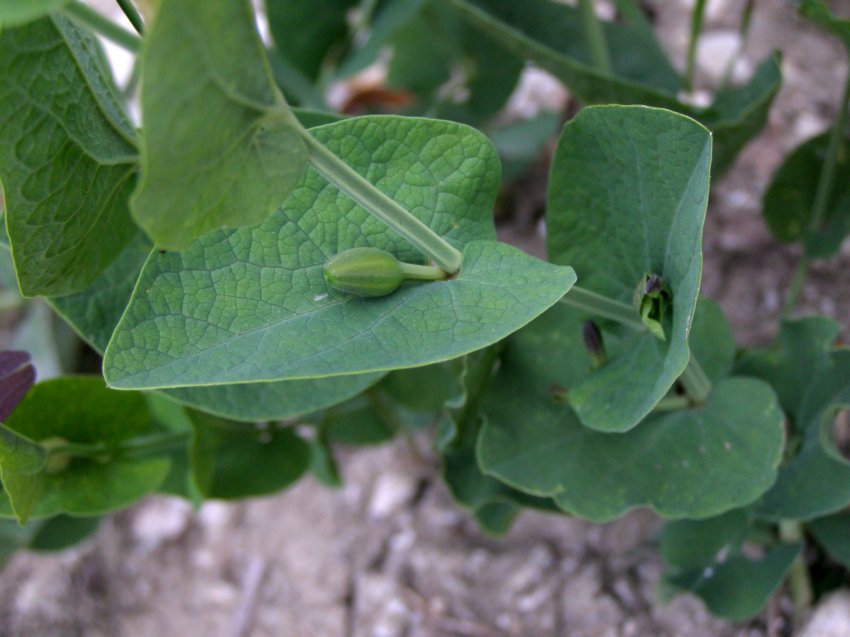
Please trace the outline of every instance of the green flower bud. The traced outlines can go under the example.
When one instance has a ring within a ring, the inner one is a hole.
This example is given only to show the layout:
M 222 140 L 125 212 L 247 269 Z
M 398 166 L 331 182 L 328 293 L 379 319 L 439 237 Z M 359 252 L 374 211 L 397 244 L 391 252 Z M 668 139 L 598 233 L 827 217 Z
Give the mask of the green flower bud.
M 325 264 L 323 272 L 327 283 L 336 290 L 361 297 L 380 297 L 388 295 L 395 291 L 405 278 L 401 264 L 394 255 L 381 249 L 370 247 L 361 247 L 347 250 L 335 256 Z

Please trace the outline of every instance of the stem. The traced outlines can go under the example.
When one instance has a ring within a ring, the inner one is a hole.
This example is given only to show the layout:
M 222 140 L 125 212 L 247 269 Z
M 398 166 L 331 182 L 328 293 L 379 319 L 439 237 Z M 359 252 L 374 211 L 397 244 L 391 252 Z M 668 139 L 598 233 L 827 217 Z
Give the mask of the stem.
M 189 436 L 188 432 L 166 432 L 124 440 L 116 446 L 108 446 L 103 443 L 78 443 L 68 442 L 49 447 L 50 455 L 66 454 L 76 457 L 95 459 L 105 457 L 125 459 L 136 459 L 152 455 L 159 455 L 180 448 L 188 442 Z
M 838 149 L 842 139 L 847 121 L 848 107 L 850 103 L 850 73 L 848 73 L 845 83 L 842 97 L 837 116 L 830 135 L 829 143 L 823 167 L 822 167 L 812 211 L 810 228 L 815 231 L 819 231 L 826 215 L 826 209 L 832 189 L 837 161 Z
M 115 23 L 93 9 L 79 2 L 75 1 L 65 5 L 62 11 L 65 15 L 77 23 L 92 30 L 121 47 L 132 53 L 138 53 L 142 42 L 137 35 Z
M 788 582 L 794 606 L 794 623 L 798 625 L 805 611 L 811 604 L 813 597 L 813 593 L 808 571 L 802 551 L 791 565 L 788 575 Z M 803 537 L 802 525 L 796 520 L 782 520 L 779 524 L 779 533 L 782 540 L 789 543 L 802 541 Z
M 579 0 L 579 9 L 582 21 L 583 33 L 589 47 L 593 66 L 600 72 L 608 75 L 612 75 L 612 67 L 606 39 L 602 25 L 594 9 L 593 0 Z
M 324 177 L 372 214 L 398 233 L 450 275 L 459 272 L 462 262 L 462 253 L 452 246 L 404 208 L 372 184 L 326 148 L 305 129 L 301 128 L 303 138 L 307 146 L 310 164 Z
M 411 264 L 403 262 L 399 262 L 403 274 L 405 279 L 414 280 L 435 281 L 447 279 L 447 273 L 442 269 L 436 266 L 430 265 L 425 265 Z
M 689 399 L 692 403 L 703 404 L 708 397 L 712 388 L 712 384 L 699 363 L 692 354 L 689 362 L 679 379 L 681 382 Z
M 144 27 L 141 17 L 136 9 L 133 5 L 130 0 L 116 0 L 119 6 L 138 34 L 143 35 Z
M 688 48 L 687 57 L 686 74 L 685 79 L 688 87 L 692 89 L 695 72 L 696 62 L 696 53 L 698 41 L 702 27 L 706 2 L 706 0 L 697 0 L 691 19 L 690 38 Z
M 653 409 L 653 412 L 663 412 L 678 411 L 688 409 L 693 406 L 689 398 L 685 396 L 668 396 L 663 398 L 657 403 Z
M 800 296 L 804 282 L 807 276 L 809 264 L 809 259 L 804 253 L 799 259 L 788 288 L 786 300 L 782 315 L 785 319 L 790 318 L 795 308 Z
M 641 321 L 634 307 L 630 305 L 596 293 L 576 285 L 574 285 L 561 300 L 563 303 L 603 318 L 611 319 L 634 329 L 645 330 L 645 326 Z

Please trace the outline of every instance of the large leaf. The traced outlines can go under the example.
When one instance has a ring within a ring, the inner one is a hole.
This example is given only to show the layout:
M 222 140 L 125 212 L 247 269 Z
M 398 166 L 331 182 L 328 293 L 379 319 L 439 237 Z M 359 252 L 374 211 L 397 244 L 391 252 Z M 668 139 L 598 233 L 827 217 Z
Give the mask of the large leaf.
M 5 196 L 6 222 L 21 291 L 27 296 L 69 294 L 84 288 L 114 259 L 136 231 L 126 205 L 133 185 L 136 161 L 132 127 L 120 107 L 109 73 L 95 38 L 58 14 L 15 29 L 4 30 L 0 38 L 0 171 Z
M 576 311 L 558 305 L 508 340 L 499 371 L 481 401 L 486 422 L 478 441 L 478 458 L 483 470 L 518 489 L 539 496 L 550 496 L 566 511 L 598 522 L 612 519 L 634 507 L 647 506 L 668 517 L 704 518 L 750 503 L 774 483 L 784 441 L 782 415 L 770 386 L 754 379 L 730 378 L 719 380 L 704 406 L 653 416 L 627 433 L 602 433 L 584 427 L 562 397 L 587 375 L 590 361 L 580 342 L 582 318 Z
M 806 141 L 795 149 L 776 172 L 764 196 L 763 212 L 769 228 L 776 238 L 785 242 L 793 242 L 803 239 L 807 255 L 814 258 L 826 258 L 838 251 L 844 239 L 850 232 L 850 139 L 845 138 L 840 141 L 836 153 L 835 174 L 827 201 L 823 222 L 820 228 L 812 228 L 812 210 L 829 144 L 830 133 L 824 133 Z
M 39 18 L 69 2 L 69 0 L 4 0 L 0 5 L 0 26 L 4 27 L 17 26 L 21 25 Z
M 496 151 L 479 132 L 448 122 L 390 117 L 354 118 L 314 129 L 317 138 L 448 241 L 464 247 L 463 267 L 456 279 L 408 285 L 385 298 L 361 299 L 329 292 L 321 271 L 328 259 L 349 247 L 368 245 L 386 249 L 408 263 L 423 258 L 400 237 L 311 170 L 280 210 L 257 228 L 208 235 L 185 253 L 151 254 L 128 307 L 105 354 L 104 373 L 112 387 L 148 388 L 321 377 L 418 366 L 447 360 L 489 345 L 521 327 L 558 300 L 573 285 L 573 270 L 540 262 L 509 246 L 490 240 L 494 235 L 491 210 L 499 178 Z
M 776 386 L 784 407 L 792 418 L 793 436 L 789 447 L 796 452 L 783 467 L 775 485 L 762 499 L 757 508 L 759 514 L 771 520 L 794 519 L 809 520 L 838 511 L 850 504 L 850 463 L 836 448 L 832 430 L 835 415 L 840 409 L 850 407 L 850 350 L 831 348 L 838 330 L 835 323 L 826 318 L 812 317 L 783 323 L 779 350 L 753 354 L 739 366 L 739 371 L 764 378 Z
M 255 27 L 253 11 L 248 0 L 185 0 L 181 2 L 163 2 L 147 32 L 142 60 L 143 89 L 141 99 L 144 133 L 141 141 L 142 178 L 131 202 L 135 218 L 158 245 L 182 250 L 202 235 L 221 228 L 255 225 L 270 215 L 290 193 L 306 169 L 306 148 L 293 115 L 275 86 Z
M 208 498 L 235 499 L 269 494 L 281 489 L 295 481 L 306 471 L 310 464 L 310 449 L 306 442 L 296 435 L 291 427 L 278 427 L 260 428 L 256 426 L 230 422 L 219 418 L 198 413 L 190 414 L 194 429 L 191 451 L 191 459 L 194 478 L 200 491 Z
M 764 127 L 770 105 L 781 84 L 781 72 L 778 58 L 774 56 L 764 61 L 748 85 L 718 92 L 715 103 L 707 109 L 696 108 L 678 101 L 674 94 L 681 83 L 645 29 L 607 23 L 605 27 L 615 75 L 606 75 L 593 68 L 575 17 L 568 8 L 546 0 L 519 3 L 508 0 L 445 0 L 471 23 L 497 40 L 520 57 L 534 62 L 560 79 L 585 103 L 641 104 L 671 109 L 698 119 L 714 132 L 715 160 L 713 170 L 716 176 L 730 166 L 737 152 Z
M 282 420 L 318 410 L 348 399 L 375 383 L 382 377 L 381 372 L 329 379 L 245 384 L 165 390 L 161 393 L 172 399 L 204 411 L 239 421 Z M 103 352 L 128 302 L 143 264 L 151 252 L 149 243 L 139 232 L 136 237 L 104 272 L 85 290 L 75 295 L 50 299 L 51 305 L 95 350 Z
M 69 376 L 36 384 L 6 422 L 8 429 L 37 442 L 58 439 L 77 444 L 101 444 L 108 461 L 98 458 L 72 458 L 67 465 L 49 466 L 36 473 L 17 473 L 0 464 L 3 485 L 11 501 L 0 501 L 0 514 L 7 515 L 13 512 L 22 523 L 29 517 L 47 517 L 61 513 L 76 515 L 96 515 L 123 507 L 157 488 L 168 472 L 169 460 L 162 457 L 135 459 L 109 456 L 126 439 L 156 432 L 142 396 L 136 393 L 118 392 L 107 389 L 99 377 Z
M 570 402 L 584 425 L 603 431 L 626 431 L 635 426 L 668 391 L 689 362 L 687 337 L 698 296 L 702 264 L 701 251 L 702 229 L 707 202 L 711 150 L 710 133 L 695 121 L 668 111 L 639 107 L 612 106 L 586 108 L 566 126 L 557 147 L 550 174 L 547 214 L 547 244 L 550 260 L 573 265 L 583 288 L 631 305 L 635 289 L 650 275 L 659 275 L 672 293 L 672 302 L 666 311 L 673 314 L 664 341 L 647 331 L 633 341 L 630 350 L 618 356 L 570 389 Z

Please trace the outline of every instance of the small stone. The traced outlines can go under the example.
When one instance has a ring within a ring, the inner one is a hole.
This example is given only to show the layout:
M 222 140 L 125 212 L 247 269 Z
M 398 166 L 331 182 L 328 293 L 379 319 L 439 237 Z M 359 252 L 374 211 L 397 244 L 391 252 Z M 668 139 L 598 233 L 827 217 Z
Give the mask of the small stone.
M 839 591 L 825 598 L 815 609 L 811 618 L 800 633 L 799 637 L 845 637 L 850 634 L 850 591 Z
M 412 499 L 416 489 L 416 480 L 411 476 L 396 472 L 389 472 L 380 475 L 375 483 L 369 505 L 370 516 L 374 518 L 385 518 L 402 509 Z
M 718 82 L 722 80 L 730 63 L 738 53 L 742 37 L 735 31 L 724 30 L 707 32 L 701 36 L 697 51 L 697 63 L 700 69 L 714 82 Z
M 152 550 L 166 542 L 175 540 L 187 529 L 191 519 L 192 511 L 191 505 L 185 501 L 177 498 L 160 497 L 150 499 L 136 511 L 132 523 L 131 531 L 134 537 L 145 550 Z

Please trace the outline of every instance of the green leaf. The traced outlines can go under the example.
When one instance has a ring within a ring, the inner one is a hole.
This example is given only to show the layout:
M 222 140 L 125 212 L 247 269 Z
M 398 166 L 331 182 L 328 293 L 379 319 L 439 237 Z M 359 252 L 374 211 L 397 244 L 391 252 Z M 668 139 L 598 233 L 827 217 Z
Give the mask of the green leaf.
M 5 474 L 11 473 L 29 475 L 37 474 L 46 467 L 48 455 L 46 449 L 26 436 L 21 435 L 4 425 L 0 423 L 0 473 Z
M 738 151 L 764 127 L 771 104 L 782 83 L 778 57 L 773 56 L 762 63 L 750 83 L 742 87 L 717 92 L 715 103 L 707 109 L 699 109 L 679 102 L 674 95 L 680 81 L 658 50 L 658 44 L 647 36 L 644 29 L 609 23 L 605 24 L 607 40 L 611 45 L 615 76 L 601 74 L 589 64 L 589 54 L 585 51 L 581 34 L 573 33 L 578 25 L 565 26 L 570 9 L 545 0 L 517 3 L 510 0 L 446 0 L 472 24 L 492 36 L 517 55 L 533 62 L 562 80 L 579 99 L 586 103 L 639 104 L 667 108 L 698 119 L 714 132 L 714 175 L 719 175 L 729 167 Z
M 295 482 L 310 466 L 311 452 L 307 443 L 295 434 L 291 427 L 262 427 L 232 422 L 197 412 L 190 414 L 194 430 L 191 452 L 191 459 L 194 477 L 200 491 L 206 498 L 235 499 L 271 494 Z
M 792 435 L 789 446 L 793 454 L 784 465 L 774 486 L 762 499 L 757 508 L 759 515 L 772 520 L 793 519 L 808 520 L 838 511 L 850 504 L 850 462 L 843 457 L 836 447 L 832 432 L 833 421 L 837 411 L 850 405 L 850 349 L 831 349 L 838 331 L 833 321 L 818 316 L 796 321 L 783 322 L 779 350 L 756 353 L 743 361 L 738 371 L 761 377 L 774 384 L 784 407 L 792 420 Z
M 556 302 L 573 285 L 572 269 L 543 263 L 505 244 L 484 240 L 494 237 L 492 206 L 498 183 L 498 160 L 488 140 L 472 129 L 447 122 L 389 117 L 366 117 L 346 120 L 312 130 L 318 139 L 451 243 L 465 245 L 463 267 L 456 279 L 408 284 L 389 296 L 367 300 L 330 293 L 321 272 L 326 260 L 348 248 L 369 245 L 394 253 L 401 261 L 421 263 L 422 257 L 400 237 L 311 170 L 281 209 L 257 228 L 223 232 L 203 238 L 186 253 L 152 254 L 106 352 L 103 372 L 112 386 L 123 388 L 186 386 L 322 377 L 419 366 L 450 359 L 491 344 L 522 326 Z
M 25 296 L 71 294 L 89 285 L 134 236 L 135 228 L 128 213 L 127 200 L 133 186 L 136 161 L 132 127 L 122 110 L 95 38 L 58 14 L 3 33 L 0 38 L 0 175 L 5 195 L 6 222 L 21 290 Z
M 274 0 L 266 3 L 266 10 L 271 34 L 274 40 L 277 52 L 283 56 L 310 80 L 316 80 L 327 58 L 338 56 L 346 50 L 349 31 L 347 15 L 351 9 L 359 4 L 357 0 L 316 0 L 306 3 L 301 0 Z
M 9 429 L 34 441 L 61 440 L 77 444 L 102 445 L 104 450 L 103 458 L 68 458 L 69 462 L 32 475 L 11 472 L 1 466 L 3 485 L 12 503 L 0 501 L 0 515 L 14 514 L 23 523 L 30 517 L 47 517 L 62 513 L 74 515 L 97 515 L 124 507 L 157 488 L 168 472 L 169 462 L 166 458 L 131 459 L 113 455 L 114 450 L 127 439 L 156 432 L 141 394 L 107 390 L 100 378 L 92 376 L 67 376 L 36 384 L 5 423 Z
M 43 521 L 38 521 L 39 527 L 30 541 L 27 548 L 34 551 L 43 551 L 48 552 L 64 550 L 84 540 L 96 531 L 100 521 L 100 517 L 76 517 L 64 515 L 59 515 Z
M 371 445 L 380 444 L 392 439 L 397 432 L 394 426 L 385 421 L 378 412 L 372 394 L 368 392 L 343 403 L 335 406 L 305 419 L 316 424 L 320 436 L 330 442 L 348 445 Z
M 678 104 L 673 96 L 683 83 L 655 41 L 642 30 L 625 24 L 609 22 L 603 23 L 611 57 L 614 75 L 607 75 L 593 69 L 590 50 L 583 33 L 580 15 L 576 9 L 543 0 L 528 0 L 520 4 L 509 0 L 448 0 L 448 4 L 473 25 L 494 37 L 520 57 L 531 60 L 566 83 L 574 94 L 586 103 L 640 103 L 668 107 Z
M 807 525 L 807 529 L 832 558 L 839 562 L 850 570 L 850 512 L 844 512 L 812 520 Z
M 689 337 L 689 344 L 692 356 L 698 361 L 705 374 L 712 382 L 716 382 L 729 375 L 733 367 L 736 351 L 734 338 L 731 327 L 725 318 L 719 304 L 712 300 L 700 297 Z
M 478 441 L 478 458 L 483 471 L 528 494 L 553 497 L 562 509 L 594 521 L 608 521 L 635 507 L 649 506 L 663 516 L 701 518 L 717 514 L 752 502 L 772 485 L 781 456 L 784 438 L 782 414 L 770 387 L 755 379 L 729 378 L 719 381 L 705 404 L 698 408 L 650 416 L 639 426 L 626 433 L 602 433 L 584 427 L 562 397 L 588 374 L 589 356 L 581 351 L 581 315 L 567 307 L 557 306 L 508 340 L 499 371 L 481 401 L 485 424 Z
M 321 409 L 348 399 L 380 380 L 383 374 L 376 373 L 328 379 L 230 385 L 168 390 L 161 392 L 165 396 L 195 408 L 227 418 L 251 422 L 262 420 L 283 420 Z M 109 267 L 85 290 L 75 295 L 48 299 L 54 309 L 98 352 L 104 351 L 115 328 L 128 303 L 134 286 L 144 263 L 151 251 L 149 243 L 140 232 Z
M 805 17 L 820 27 L 830 32 L 840 39 L 850 54 L 850 20 L 837 18 L 832 14 L 827 6 L 820 0 L 802 0 L 798 9 L 801 15 Z
M 650 274 L 659 275 L 673 296 L 665 315 L 672 315 L 663 341 L 647 331 L 635 338 L 628 350 L 570 389 L 570 402 L 584 425 L 601 431 L 624 432 L 635 426 L 668 391 L 689 362 L 687 338 L 700 286 L 702 229 L 707 202 L 711 146 L 710 133 L 691 119 L 666 111 L 641 107 L 587 107 L 564 128 L 551 168 L 547 212 L 547 244 L 550 261 L 573 265 L 583 288 L 631 305 L 635 289 Z
M 9 27 L 19 26 L 42 17 L 54 10 L 58 9 L 69 2 L 69 0 L 4 0 L 0 6 L 0 25 L 4 30 Z
M 146 35 L 142 63 L 142 113 L 145 131 L 141 140 L 142 178 L 131 202 L 135 218 L 159 246 L 183 250 L 199 237 L 219 229 L 255 225 L 269 216 L 289 194 L 306 169 L 307 153 L 297 122 L 274 84 L 262 45 L 255 30 L 253 13 L 249 0 L 163 2 Z
M 804 142 L 788 155 L 781 167 L 776 171 L 763 199 L 763 213 L 769 228 L 776 238 L 784 242 L 804 241 L 806 253 L 810 258 L 828 258 L 838 251 L 844 239 L 850 232 L 850 138 L 840 140 L 837 150 L 835 169 L 836 173 L 826 205 L 823 226 L 819 229 L 811 228 L 812 209 L 829 143 L 830 133 L 826 132 Z
M 759 613 L 770 597 L 783 581 L 792 564 L 802 550 L 802 543 L 784 544 L 772 549 L 761 559 L 753 560 L 741 555 L 735 555 L 716 568 L 700 574 L 691 574 L 686 578 L 672 580 L 668 583 L 675 585 L 700 597 L 713 614 L 730 620 L 741 621 L 752 618 Z
M 717 566 L 733 551 L 737 550 L 748 532 L 751 522 L 745 509 L 735 509 L 721 515 L 697 521 L 689 520 L 672 521 L 665 524 L 661 540 L 660 552 L 665 564 L 665 577 L 679 575 L 685 572 Z

